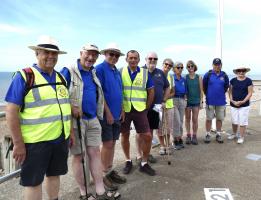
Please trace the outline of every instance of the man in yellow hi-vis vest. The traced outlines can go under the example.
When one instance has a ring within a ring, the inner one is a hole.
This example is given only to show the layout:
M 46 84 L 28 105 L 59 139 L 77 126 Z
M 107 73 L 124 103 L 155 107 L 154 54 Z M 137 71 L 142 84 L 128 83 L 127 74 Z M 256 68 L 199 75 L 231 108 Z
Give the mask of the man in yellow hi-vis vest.
M 69 94 L 63 77 L 57 72 L 54 69 L 58 59 L 58 54 L 64 54 L 67 52 L 60 51 L 54 39 L 48 36 L 43 36 L 39 38 L 38 45 L 28 47 L 34 50 L 38 62 L 29 68 L 26 68 L 16 73 L 7 93 L 5 100 L 8 102 L 6 110 L 6 114 L 7 122 L 11 131 L 12 138 L 14 146 L 13 151 L 13 156 L 16 161 L 21 164 L 21 177 L 20 184 L 25 187 L 24 199 L 29 200 L 42 199 L 42 183 L 46 174 L 46 188 L 49 199 L 57 200 L 59 191 L 60 181 L 59 176 L 67 173 L 68 169 L 67 165 L 68 151 L 68 139 L 70 135 L 71 125 L 71 109 L 69 99 Z M 28 85 L 31 80 L 32 84 L 28 89 Z M 29 70 L 31 75 L 29 76 Z
M 124 153 L 126 158 L 126 162 L 123 171 L 124 174 L 129 174 L 132 168 L 132 161 L 130 158 L 130 145 L 129 141 L 130 129 L 131 121 L 134 124 L 136 131 L 140 136 L 138 141 L 138 145 L 142 152 L 142 160 L 139 167 L 140 171 L 149 175 L 154 176 L 156 171 L 150 167 L 147 162 L 151 146 L 151 136 L 150 129 L 147 117 L 147 110 L 151 105 L 154 98 L 154 85 L 152 79 L 148 73 L 149 70 L 138 67 L 138 64 L 140 60 L 139 54 L 136 50 L 132 50 L 127 53 L 126 60 L 128 64 L 128 67 L 124 67 L 121 71 L 123 86 L 123 105 L 125 113 L 125 120 L 122 124 L 121 129 L 121 142 Z

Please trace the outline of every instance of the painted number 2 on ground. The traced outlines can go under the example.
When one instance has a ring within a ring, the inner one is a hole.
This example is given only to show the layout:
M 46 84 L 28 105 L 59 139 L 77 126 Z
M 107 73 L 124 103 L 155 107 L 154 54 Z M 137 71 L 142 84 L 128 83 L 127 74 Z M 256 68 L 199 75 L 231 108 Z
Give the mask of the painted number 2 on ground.
M 231 194 L 229 189 L 227 188 L 204 188 L 204 191 L 206 200 L 233 200 L 233 198 Z

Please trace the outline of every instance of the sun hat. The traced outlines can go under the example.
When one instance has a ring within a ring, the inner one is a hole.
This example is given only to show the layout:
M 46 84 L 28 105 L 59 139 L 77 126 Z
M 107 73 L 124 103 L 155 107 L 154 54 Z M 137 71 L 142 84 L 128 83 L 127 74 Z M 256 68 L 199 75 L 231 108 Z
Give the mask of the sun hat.
M 82 51 L 94 51 L 98 52 L 99 55 L 100 53 L 100 52 L 98 48 L 95 44 L 87 44 L 82 47 Z
M 43 35 L 38 38 L 38 44 L 36 45 L 28 46 L 30 49 L 35 50 L 44 50 L 58 52 L 58 54 L 65 54 L 68 52 L 62 51 L 58 48 L 58 46 L 57 41 L 53 38 L 50 36 Z
M 120 50 L 117 44 L 115 43 L 110 43 L 106 46 L 107 47 L 99 52 L 104 55 L 105 55 L 105 52 L 108 51 L 112 51 L 116 52 L 120 54 L 120 56 L 124 56 L 124 55 Z
M 233 69 L 233 71 L 236 75 L 237 74 L 237 70 L 241 69 L 246 70 L 246 73 L 250 71 L 250 68 L 244 67 L 240 67 Z
M 213 61 L 213 65 L 222 65 L 222 62 L 220 58 L 214 58 Z

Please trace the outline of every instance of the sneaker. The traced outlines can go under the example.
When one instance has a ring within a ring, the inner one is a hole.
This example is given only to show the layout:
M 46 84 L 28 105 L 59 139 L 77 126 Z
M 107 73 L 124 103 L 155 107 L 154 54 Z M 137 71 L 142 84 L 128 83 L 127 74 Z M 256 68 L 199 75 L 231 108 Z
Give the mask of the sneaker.
M 211 137 L 208 133 L 205 137 L 204 142 L 206 143 L 210 143 L 211 141 Z
M 221 135 L 217 134 L 216 137 L 216 141 L 219 143 L 223 143 L 223 140 Z
M 179 150 L 182 149 L 182 148 L 179 143 L 179 141 L 174 141 L 174 148 L 175 150 Z
M 240 138 L 241 137 L 239 132 L 238 134 L 237 132 L 236 137 L 236 138 Z
M 105 189 L 109 191 L 114 191 L 118 190 L 118 186 L 116 185 L 112 182 L 105 176 L 104 178 L 103 176 L 103 181 Z
M 186 144 L 189 145 L 191 144 L 191 138 L 192 137 L 188 136 L 186 138 Z
M 157 161 L 158 160 L 154 157 L 152 156 L 154 155 L 149 154 L 148 159 L 149 162 L 152 163 L 156 163 Z
M 125 181 L 127 181 L 125 177 L 119 175 L 117 171 L 113 170 L 111 171 L 107 174 L 106 175 L 107 178 L 111 181 L 118 184 L 123 184 L 127 182 Z
M 160 147 L 159 154 L 162 155 L 166 155 L 166 151 L 165 147 Z
M 179 144 L 181 148 L 185 148 L 184 143 L 183 145 L 183 140 L 181 138 L 179 141 Z
M 196 135 L 193 135 L 191 142 L 193 145 L 198 145 L 198 143 Z
M 155 173 L 155 170 L 154 170 L 146 163 L 143 167 L 141 164 L 139 170 L 144 173 L 149 174 L 147 175 L 153 176 L 157 173 Z
M 123 173 L 125 174 L 129 174 L 131 170 L 133 165 L 132 166 L 132 161 L 126 161 L 125 163 L 125 167 L 123 169 Z
M 228 134 L 227 140 L 228 138 L 228 140 L 232 140 L 237 137 L 236 136 L 233 132 L 232 134 Z
M 243 144 L 244 142 L 244 137 L 239 137 L 237 141 L 238 144 Z

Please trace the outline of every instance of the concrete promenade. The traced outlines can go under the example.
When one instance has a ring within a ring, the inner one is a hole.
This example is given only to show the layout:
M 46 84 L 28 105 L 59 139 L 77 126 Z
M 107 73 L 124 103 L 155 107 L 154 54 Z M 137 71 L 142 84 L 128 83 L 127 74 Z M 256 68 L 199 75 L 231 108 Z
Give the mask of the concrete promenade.
M 243 145 L 239 145 L 234 141 L 229 141 L 225 139 L 224 144 L 218 144 L 214 139 L 213 135 L 211 144 L 203 144 L 203 138 L 205 133 L 204 128 L 204 122 L 205 116 L 204 111 L 201 111 L 199 122 L 199 145 L 195 146 L 190 145 L 186 145 L 184 150 L 176 151 L 170 157 L 171 165 L 168 165 L 165 157 L 157 155 L 159 148 L 154 148 L 152 152 L 159 161 L 151 166 L 158 172 L 153 178 L 139 172 L 137 165 L 135 163 L 135 155 L 134 134 L 132 134 L 132 156 L 134 160 L 135 168 L 130 175 L 127 176 L 128 181 L 125 185 L 121 185 L 119 190 L 122 195 L 122 200 L 201 200 L 205 199 L 204 192 L 204 188 L 229 188 L 234 200 L 261 200 L 261 160 L 256 161 L 245 158 L 250 154 L 256 154 L 261 155 L 261 118 L 258 114 L 258 110 L 255 106 L 251 109 L 247 136 Z M 74 200 L 78 199 L 79 193 L 70 168 L 69 173 L 61 178 L 61 191 L 60 195 L 62 200 Z M 0 185 L 0 200 L 18 200 L 22 199 L 22 189 L 19 185 L 18 179 L 13 179 Z M 115 157 L 115 166 L 120 172 L 123 166 L 124 158 L 120 145 L 118 143 Z M 227 117 L 224 123 L 223 129 L 228 132 L 231 132 L 230 115 L 228 107 Z M 47 199 L 46 194 L 44 194 L 44 199 Z

